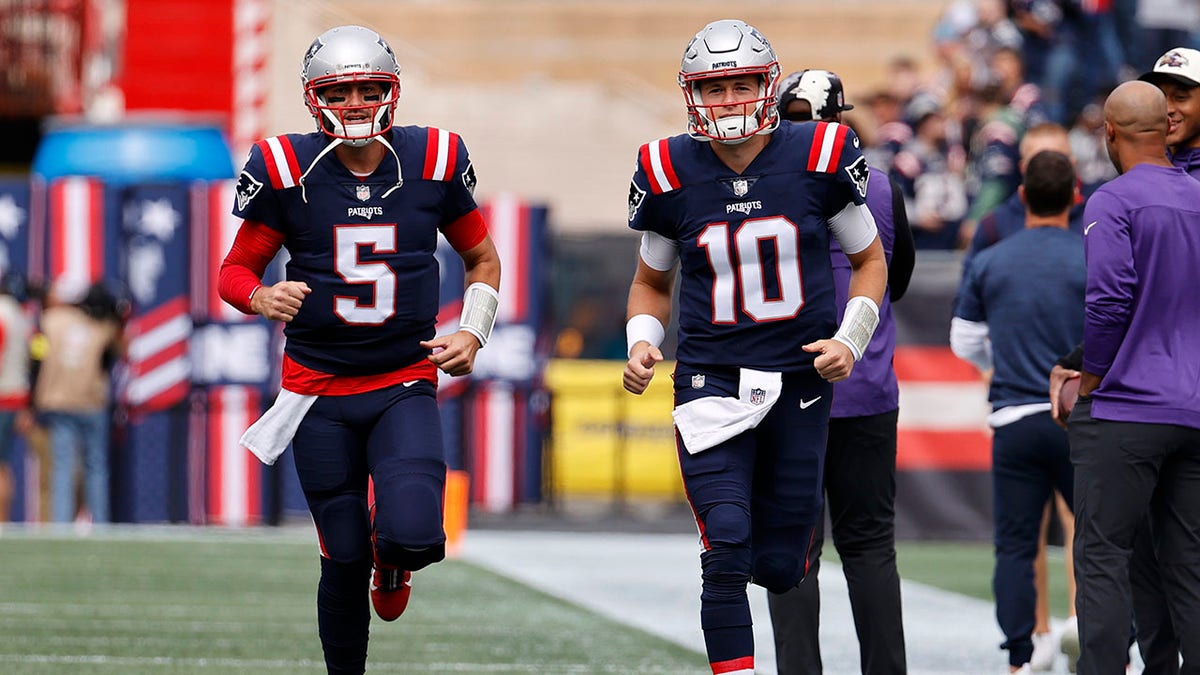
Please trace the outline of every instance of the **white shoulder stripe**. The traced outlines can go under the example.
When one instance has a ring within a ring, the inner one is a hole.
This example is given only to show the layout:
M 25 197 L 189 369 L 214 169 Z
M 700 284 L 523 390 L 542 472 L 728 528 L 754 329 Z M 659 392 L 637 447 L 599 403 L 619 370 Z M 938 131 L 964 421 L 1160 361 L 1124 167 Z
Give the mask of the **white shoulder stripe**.
M 281 180 L 283 188 L 288 188 L 296 186 L 296 182 L 291 169 L 288 164 L 284 149 L 278 138 L 274 136 L 266 139 L 266 142 L 271 150 L 271 156 L 268 160 L 274 162 Z
M 818 163 L 816 169 L 817 172 L 828 172 L 833 148 L 837 136 L 839 124 L 831 121 L 828 125 L 822 138 L 822 143 Z
M 435 167 L 433 173 L 433 179 L 439 181 L 444 181 L 448 179 L 446 173 L 450 148 L 449 149 L 450 133 L 441 129 L 436 129 L 437 141 L 437 153 Z
M 656 181 L 661 188 L 663 192 L 668 192 L 674 188 L 667 176 L 663 167 L 663 163 L 661 154 L 664 142 L 660 141 L 649 144 L 649 154 L 651 166 Z

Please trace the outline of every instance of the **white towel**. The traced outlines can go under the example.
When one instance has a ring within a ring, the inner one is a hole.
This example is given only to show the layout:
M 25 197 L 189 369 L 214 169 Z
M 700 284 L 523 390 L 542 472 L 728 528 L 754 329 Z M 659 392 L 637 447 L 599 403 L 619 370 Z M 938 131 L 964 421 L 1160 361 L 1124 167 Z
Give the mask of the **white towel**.
M 300 424 L 310 408 L 317 399 L 317 395 L 302 395 L 285 389 L 281 389 L 274 403 L 240 438 L 239 444 L 249 450 L 266 465 L 273 465 L 291 442 Z
M 739 398 L 714 396 L 701 398 L 678 406 L 672 413 L 686 450 L 691 454 L 705 450 L 756 426 L 767 414 L 778 399 L 782 389 L 782 378 L 780 372 L 766 372 L 742 368 L 739 372 Z

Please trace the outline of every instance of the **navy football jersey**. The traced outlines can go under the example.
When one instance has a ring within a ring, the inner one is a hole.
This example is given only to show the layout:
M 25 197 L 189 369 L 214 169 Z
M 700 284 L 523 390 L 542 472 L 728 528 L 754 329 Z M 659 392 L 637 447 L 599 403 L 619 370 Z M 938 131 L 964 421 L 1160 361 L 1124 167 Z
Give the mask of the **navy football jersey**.
M 653 232 L 679 243 L 680 271 L 678 360 L 693 365 L 734 366 L 776 371 L 811 369 L 815 356 L 800 349 L 803 344 L 832 336 L 836 330 L 835 294 L 829 251 L 828 219 L 851 203 L 864 204 L 868 172 L 856 135 L 846 126 L 833 123 L 782 124 L 765 147 L 741 175 L 720 161 L 708 143 L 682 135 L 642 145 L 629 196 L 629 224 L 633 230 Z
M 370 177 L 356 177 L 332 153 L 316 158 L 331 142 L 323 133 L 289 134 L 256 142 L 238 181 L 234 216 L 260 222 L 284 234 L 288 255 L 286 279 L 305 282 L 312 289 L 294 320 L 285 325 L 286 353 L 302 366 L 334 375 L 369 375 L 393 371 L 419 361 L 428 354 L 417 342 L 433 338 L 439 302 L 439 269 L 434 255 L 439 230 L 477 208 L 473 195 L 475 175 L 465 146 L 457 134 L 434 128 L 412 126 L 391 128 L 388 138 L 400 162 L 389 152 Z

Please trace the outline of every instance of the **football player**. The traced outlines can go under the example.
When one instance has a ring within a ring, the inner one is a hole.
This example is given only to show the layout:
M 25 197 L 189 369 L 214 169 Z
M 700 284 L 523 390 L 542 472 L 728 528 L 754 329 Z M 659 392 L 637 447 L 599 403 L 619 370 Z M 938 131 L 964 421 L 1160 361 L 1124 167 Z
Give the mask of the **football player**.
M 754 646 L 746 584 L 751 581 L 779 594 L 793 587 L 805 576 L 807 549 L 822 508 L 822 473 L 833 382 L 847 378 L 872 338 L 886 282 L 886 263 L 873 218 L 864 204 L 869 173 L 855 134 L 844 125 L 823 122 L 780 126 L 776 98 L 781 71 L 772 47 L 760 32 L 740 20 L 723 20 L 707 24 L 686 46 L 678 79 L 685 99 L 689 133 L 642 145 L 629 194 L 629 227 L 644 234 L 628 301 L 628 360 L 622 377 L 625 389 L 640 395 L 650 383 L 670 316 L 676 267 L 680 270 L 678 364 L 673 375 L 678 454 L 686 490 L 701 534 L 702 597 L 701 622 L 713 673 L 754 673 Z M 837 237 L 853 268 L 844 320 L 839 329 L 828 238 Z
M 315 133 L 279 135 L 256 142 L 239 177 L 233 214 L 245 220 L 220 270 L 221 298 L 240 310 L 284 322 L 287 341 L 282 366 L 282 390 L 274 406 L 243 436 L 243 444 L 271 463 L 291 440 L 297 470 L 318 534 L 322 570 L 317 595 L 319 632 L 329 673 L 364 673 L 370 616 L 367 588 L 379 618 L 394 621 L 407 607 L 412 572 L 444 559 L 442 505 L 446 466 L 435 394 L 438 368 L 455 377 L 471 373 L 476 354 L 490 336 L 498 301 L 500 260 L 473 197 L 475 176 L 465 145 L 457 133 L 435 128 L 394 125 L 401 73 L 392 49 L 378 33 L 358 26 L 341 26 L 324 32 L 312 42 L 303 59 L 302 78 L 305 104 L 317 123 Z M 435 248 L 441 232 L 465 261 L 467 287 L 459 331 L 435 338 L 439 282 Z M 282 246 L 289 255 L 285 280 L 269 287 L 260 282 L 265 268 Z M 368 504 L 368 483 L 373 483 L 374 502 Z
M 894 517 L 898 408 L 898 385 L 893 364 L 895 328 L 891 305 L 905 294 L 915 263 L 914 244 L 900 187 L 885 172 L 871 166 L 866 201 L 875 221 L 888 263 L 888 290 L 880 306 L 880 323 L 862 361 L 848 379 L 835 385 L 825 464 L 824 485 L 832 527 L 832 538 L 841 558 L 860 644 L 862 672 L 867 675 L 900 674 L 907 672 L 899 578 L 896 565 Z M 824 537 L 823 518 L 818 520 L 809 558 L 809 580 L 785 594 L 768 594 L 779 675 L 822 673 L 819 639 L 820 586 L 818 574 Z M 842 112 L 854 108 L 845 102 L 842 80 L 836 73 L 816 68 L 787 75 L 779 90 L 779 113 L 785 121 L 841 122 Z M 851 267 L 835 238 L 830 245 L 839 308 L 846 304 Z

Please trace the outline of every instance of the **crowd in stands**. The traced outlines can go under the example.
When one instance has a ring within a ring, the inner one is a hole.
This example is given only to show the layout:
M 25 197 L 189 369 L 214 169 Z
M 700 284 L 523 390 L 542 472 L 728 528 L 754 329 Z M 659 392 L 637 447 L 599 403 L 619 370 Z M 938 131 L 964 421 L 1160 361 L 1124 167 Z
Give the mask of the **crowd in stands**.
M 901 56 L 887 65 L 886 86 L 859 99 L 864 104 L 847 120 L 860 134 L 870 166 L 890 173 L 903 188 L 917 249 L 959 249 L 967 246 L 981 217 L 1012 194 L 1019 184 L 1018 145 L 1026 129 L 1049 122 L 1067 127 L 1084 196 L 1115 176 L 1098 132 L 1103 128 L 1100 105 L 1113 86 L 1153 67 L 1153 61 L 1173 47 L 1200 47 L 1200 3 L 1184 0 L 954 0 L 945 9 L 931 36 L 936 58 L 934 72 L 922 72 L 915 61 Z

